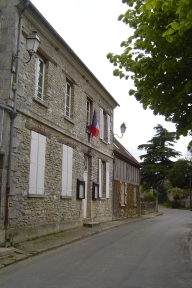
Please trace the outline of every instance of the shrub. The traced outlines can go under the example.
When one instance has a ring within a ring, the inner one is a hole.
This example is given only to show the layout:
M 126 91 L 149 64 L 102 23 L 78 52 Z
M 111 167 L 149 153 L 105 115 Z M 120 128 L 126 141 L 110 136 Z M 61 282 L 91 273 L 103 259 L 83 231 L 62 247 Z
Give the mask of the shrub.
M 181 207 L 180 206 L 179 202 L 176 200 L 171 200 L 170 202 L 170 206 L 174 209 Z
M 145 197 L 146 201 L 149 201 L 154 202 L 156 199 L 152 193 L 150 192 L 148 192 L 144 194 L 144 199 Z
M 189 195 L 189 191 L 185 189 L 177 188 L 179 187 L 175 187 L 168 190 L 168 194 L 169 193 L 171 192 L 173 197 L 176 201 L 176 199 L 181 199 L 188 196 Z

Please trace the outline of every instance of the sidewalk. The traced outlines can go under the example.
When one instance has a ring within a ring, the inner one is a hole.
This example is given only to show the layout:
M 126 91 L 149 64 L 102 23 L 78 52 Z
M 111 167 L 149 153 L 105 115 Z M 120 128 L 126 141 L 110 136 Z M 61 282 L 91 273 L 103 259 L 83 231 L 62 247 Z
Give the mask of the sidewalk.
M 150 219 L 160 215 L 164 214 L 160 212 L 155 212 L 157 213 L 152 213 L 144 215 L 118 220 L 117 221 L 103 222 L 98 225 L 91 227 L 80 227 L 68 230 L 61 232 L 55 233 L 35 239 L 20 243 L 15 245 L 15 247 L 5 248 L 0 248 L 0 268 L 13 264 L 17 262 L 28 258 L 44 252 L 58 248 L 84 239 L 103 232 L 117 227 L 144 220 Z

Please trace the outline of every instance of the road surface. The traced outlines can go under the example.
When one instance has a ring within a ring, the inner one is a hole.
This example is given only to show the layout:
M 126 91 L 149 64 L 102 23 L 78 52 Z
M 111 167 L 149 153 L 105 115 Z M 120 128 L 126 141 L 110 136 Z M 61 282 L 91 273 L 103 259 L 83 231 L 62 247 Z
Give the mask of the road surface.
M 0 287 L 13 288 L 58 288 L 62 287 L 71 288 L 125 288 L 192 288 L 192 264 L 190 256 L 192 229 L 192 212 L 185 210 L 180 210 L 164 208 L 160 207 L 159 211 L 163 211 L 166 214 L 145 221 L 141 221 L 117 228 L 65 247 L 29 259 L 0 270 Z

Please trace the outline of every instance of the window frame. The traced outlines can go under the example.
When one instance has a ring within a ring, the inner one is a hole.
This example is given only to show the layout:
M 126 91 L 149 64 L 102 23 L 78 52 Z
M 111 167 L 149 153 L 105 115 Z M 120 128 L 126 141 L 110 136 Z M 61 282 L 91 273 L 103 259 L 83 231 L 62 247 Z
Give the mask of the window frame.
M 65 104 L 65 116 L 69 118 L 71 118 L 71 111 L 72 95 L 72 85 L 68 80 L 66 83 L 66 89 Z M 67 108 L 68 98 L 69 100 L 68 110 L 67 112 Z M 68 86 L 70 88 L 70 92 L 68 95 Z
M 105 112 L 101 107 L 100 110 L 100 139 L 108 144 L 112 143 L 111 142 L 110 135 L 111 137 L 110 132 L 110 115 Z
M 90 124 L 91 126 L 91 100 L 87 98 L 87 100 L 86 105 L 87 103 L 86 112 L 86 126 L 87 128 Z
M 45 100 L 44 99 L 44 94 L 45 86 L 44 88 L 45 82 L 45 62 L 43 58 L 37 54 L 36 56 L 35 73 L 35 98 L 36 98 L 41 101 Z M 41 61 L 43 69 L 43 70 L 41 74 L 40 73 L 40 68 L 39 64 Z M 39 83 L 40 75 L 42 75 L 42 81 L 41 86 L 39 86 Z M 40 97 L 39 98 L 39 93 L 42 96 Z M 39 88 L 40 87 L 41 91 L 40 93 Z

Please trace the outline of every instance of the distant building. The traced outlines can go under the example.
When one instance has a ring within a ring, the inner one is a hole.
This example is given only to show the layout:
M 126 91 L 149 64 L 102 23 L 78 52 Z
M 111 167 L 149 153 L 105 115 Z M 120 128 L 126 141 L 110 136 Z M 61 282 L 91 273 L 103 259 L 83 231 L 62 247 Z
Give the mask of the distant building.
M 113 209 L 113 219 L 118 219 L 138 215 L 140 214 L 140 170 L 142 166 L 140 164 L 120 143 L 115 137 L 114 139 L 114 176 Z

